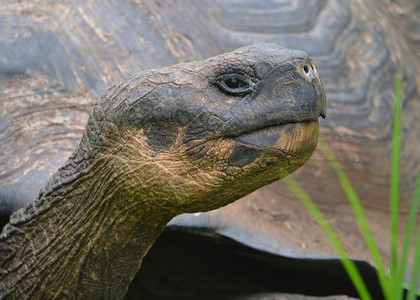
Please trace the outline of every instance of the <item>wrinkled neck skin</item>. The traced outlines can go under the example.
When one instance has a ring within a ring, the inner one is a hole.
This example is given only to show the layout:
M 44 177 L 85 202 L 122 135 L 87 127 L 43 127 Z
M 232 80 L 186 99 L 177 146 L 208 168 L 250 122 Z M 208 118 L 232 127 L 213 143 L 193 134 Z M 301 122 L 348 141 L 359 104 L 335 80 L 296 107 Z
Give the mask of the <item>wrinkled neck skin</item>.
M 11 222 L 4 229 L 0 239 L 0 245 L 5 251 L 0 256 L 0 299 L 9 295 L 23 299 L 51 299 L 55 298 L 78 299 L 121 299 L 125 294 L 129 284 L 140 267 L 142 260 L 171 217 L 170 213 L 156 212 L 146 205 L 145 199 L 132 198 L 129 192 L 115 186 L 121 185 L 114 171 L 108 171 L 104 161 L 89 162 L 76 153 L 50 180 L 37 199 L 32 204 L 12 215 Z

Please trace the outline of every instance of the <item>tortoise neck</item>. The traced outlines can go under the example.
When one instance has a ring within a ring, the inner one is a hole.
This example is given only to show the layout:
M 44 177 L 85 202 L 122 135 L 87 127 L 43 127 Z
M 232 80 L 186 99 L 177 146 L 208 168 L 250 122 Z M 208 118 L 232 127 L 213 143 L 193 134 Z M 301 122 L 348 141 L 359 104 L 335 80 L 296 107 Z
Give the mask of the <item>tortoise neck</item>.
M 145 199 L 130 199 L 130 194 L 115 188 L 118 181 L 115 174 L 107 169 L 105 163 L 83 163 L 75 161 L 78 155 L 74 155 L 50 180 L 33 204 L 13 215 L 10 223 L 5 228 L 0 239 L 0 243 L 8 245 L 0 249 L 7 249 L 11 253 L 0 258 L 0 295 L 25 295 L 29 298 L 54 298 L 58 297 L 91 299 L 102 298 L 122 298 L 148 250 L 164 228 L 171 216 L 156 214 L 147 207 Z

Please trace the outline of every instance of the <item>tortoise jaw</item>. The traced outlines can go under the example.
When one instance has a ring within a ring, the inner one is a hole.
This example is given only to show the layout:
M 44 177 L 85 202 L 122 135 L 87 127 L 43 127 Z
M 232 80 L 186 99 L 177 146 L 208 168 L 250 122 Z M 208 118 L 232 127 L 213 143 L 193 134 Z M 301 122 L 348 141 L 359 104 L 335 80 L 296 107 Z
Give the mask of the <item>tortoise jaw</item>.
M 319 130 L 318 121 L 308 121 L 306 122 L 290 123 L 266 127 L 247 133 L 242 134 L 234 138 L 235 141 L 247 147 L 259 150 L 263 150 L 271 152 L 276 156 L 284 157 L 285 155 L 289 155 L 293 156 L 303 154 L 312 153 L 316 147 L 318 139 L 318 134 Z

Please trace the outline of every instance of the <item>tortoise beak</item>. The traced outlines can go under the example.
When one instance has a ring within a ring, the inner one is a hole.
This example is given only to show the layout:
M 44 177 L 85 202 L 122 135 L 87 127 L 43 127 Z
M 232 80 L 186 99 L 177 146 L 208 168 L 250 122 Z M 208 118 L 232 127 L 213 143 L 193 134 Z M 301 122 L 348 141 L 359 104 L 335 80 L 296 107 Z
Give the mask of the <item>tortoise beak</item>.
M 310 73 L 313 73 L 309 75 L 309 76 L 313 77 L 312 82 L 311 82 L 315 89 L 317 96 L 317 105 L 319 108 L 320 112 L 320 116 L 324 119 L 326 118 L 326 93 L 323 85 L 318 74 L 314 65 L 311 60 L 311 69 Z
M 302 73 L 312 85 L 316 91 L 317 97 L 316 101 L 317 103 L 317 107 L 319 110 L 319 116 L 325 119 L 326 117 L 326 93 L 322 83 L 312 59 L 305 51 L 294 50 L 292 58 L 293 62 Z
M 324 120 L 326 117 L 326 93 L 324 88 L 319 78 L 318 76 L 318 78 L 319 84 L 316 84 L 315 87 L 318 97 L 317 101 L 319 102 L 320 110 L 320 115 Z

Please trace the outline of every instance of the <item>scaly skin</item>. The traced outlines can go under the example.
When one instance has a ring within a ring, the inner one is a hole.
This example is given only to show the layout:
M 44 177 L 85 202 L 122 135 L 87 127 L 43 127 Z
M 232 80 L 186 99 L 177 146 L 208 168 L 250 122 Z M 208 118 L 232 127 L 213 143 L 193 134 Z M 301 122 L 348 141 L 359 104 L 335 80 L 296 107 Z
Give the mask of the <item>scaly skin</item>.
M 40 192 L 38 199 L 13 215 L 0 236 L 0 298 L 37 299 L 67 298 L 72 299 L 118 299 L 122 298 L 148 250 L 171 218 L 181 213 L 211 210 L 225 205 L 296 170 L 308 160 L 316 146 L 318 134 L 318 116 L 325 116 L 325 93 L 309 57 L 303 52 L 290 50 L 268 43 L 243 48 L 202 61 L 183 64 L 136 74 L 121 81 L 104 93 L 92 110 L 80 146 Z M 243 81 L 240 86 L 228 88 L 224 85 L 232 76 Z

